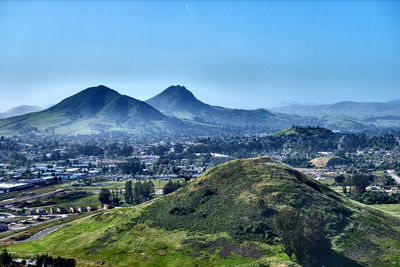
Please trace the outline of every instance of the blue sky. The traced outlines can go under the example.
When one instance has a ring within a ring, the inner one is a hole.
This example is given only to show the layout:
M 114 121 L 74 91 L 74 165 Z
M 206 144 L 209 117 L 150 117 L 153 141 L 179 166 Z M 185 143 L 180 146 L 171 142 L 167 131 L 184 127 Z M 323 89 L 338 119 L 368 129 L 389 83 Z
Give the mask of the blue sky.
M 0 111 L 22 104 L 49 105 L 90 86 L 104 84 L 122 93 L 143 100 L 153 96 L 172 84 L 184 85 L 204 102 L 230 107 L 252 108 L 267 107 L 283 102 L 293 102 L 330 103 L 343 100 L 368 101 L 386 101 L 400 98 L 400 1 L 251 1 L 194 1 L 156 2 L 138 1 L 0 1 Z

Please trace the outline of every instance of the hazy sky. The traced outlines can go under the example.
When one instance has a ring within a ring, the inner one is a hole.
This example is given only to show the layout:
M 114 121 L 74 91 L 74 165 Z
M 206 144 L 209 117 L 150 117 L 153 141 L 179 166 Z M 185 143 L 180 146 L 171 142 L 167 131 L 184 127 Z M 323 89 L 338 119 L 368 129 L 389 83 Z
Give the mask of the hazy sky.
M 48 105 L 88 87 L 103 84 L 123 93 L 142 100 L 149 98 L 172 84 L 184 85 L 204 102 L 230 107 L 256 108 L 269 106 L 287 101 L 326 103 L 344 100 L 369 101 L 385 101 L 400 98 L 400 1 L 331 1 L 256 1 L 230 2 L 178 1 L 174 2 L 158 1 L 0 1 L 0 111 L 22 104 Z

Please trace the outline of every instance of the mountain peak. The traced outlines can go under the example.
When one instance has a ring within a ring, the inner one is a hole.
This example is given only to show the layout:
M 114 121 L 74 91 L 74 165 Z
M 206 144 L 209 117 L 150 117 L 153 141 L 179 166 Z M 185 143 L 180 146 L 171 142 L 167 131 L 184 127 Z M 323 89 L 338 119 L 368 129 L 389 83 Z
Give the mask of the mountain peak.
M 85 93 L 110 93 L 115 95 L 119 95 L 120 94 L 116 91 L 104 85 L 100 85 L 96 86 L 90 87 L 78 93 L 78 94 Z
M 73 113 L 77 114 L 79 113 L 94 114 L 105 106 L 109 102 L 113 99 L 120 96 L 118 92 L 103 85 L 98 85 L 100 86 L 90 87 L 81 91 L 74 95 L 65 99 L 56 105 L 50 108 L 50 110 L 68 110 L 69 113 L 72 107 L 74 107 Z
M 174 111 L 181 110 L 181 111 L 186 110 L 195 111 L 203 108 L 207 105 L 200 101 L 194 96 L 192 92 L 187 89 L 186 87 L 178 85 L 174 85 L 169 87 L 163 91 L 159 94 L 145 101 L 154 107 L 159 109 L 164 112 L 173 113 Z
M 177 85 L 172 85 L 163 91 L 160 95 L 168 96 L 169 95 L 176 98 L 177 97 L 183 98 L 185 100 L 194 100 L 198 101 L 196 97 L 194 96 L 192 92 L 188 90 L 185 86 Z

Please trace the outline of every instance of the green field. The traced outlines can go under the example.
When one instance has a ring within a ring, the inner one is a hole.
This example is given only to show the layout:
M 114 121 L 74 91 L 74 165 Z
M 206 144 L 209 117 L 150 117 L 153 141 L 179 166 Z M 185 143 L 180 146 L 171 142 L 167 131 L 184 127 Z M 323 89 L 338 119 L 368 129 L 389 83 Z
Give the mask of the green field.
M 382 204 L 378 205 L 370 205 L 373 207 L 389 213 L 393 215 L 398 216 L 400 217 L 400 204 Z

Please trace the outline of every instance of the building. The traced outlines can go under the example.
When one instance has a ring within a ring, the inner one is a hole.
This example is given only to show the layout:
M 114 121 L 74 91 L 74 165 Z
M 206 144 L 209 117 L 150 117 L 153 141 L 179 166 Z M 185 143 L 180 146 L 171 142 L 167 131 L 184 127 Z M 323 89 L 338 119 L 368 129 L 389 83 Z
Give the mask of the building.
M 13 191 L 22 190 L 34 187 L 34 184 L 28 183 L 19 183 L 3 182 L 5 183 L 0 183 L 0 191 L 7 192 Z

